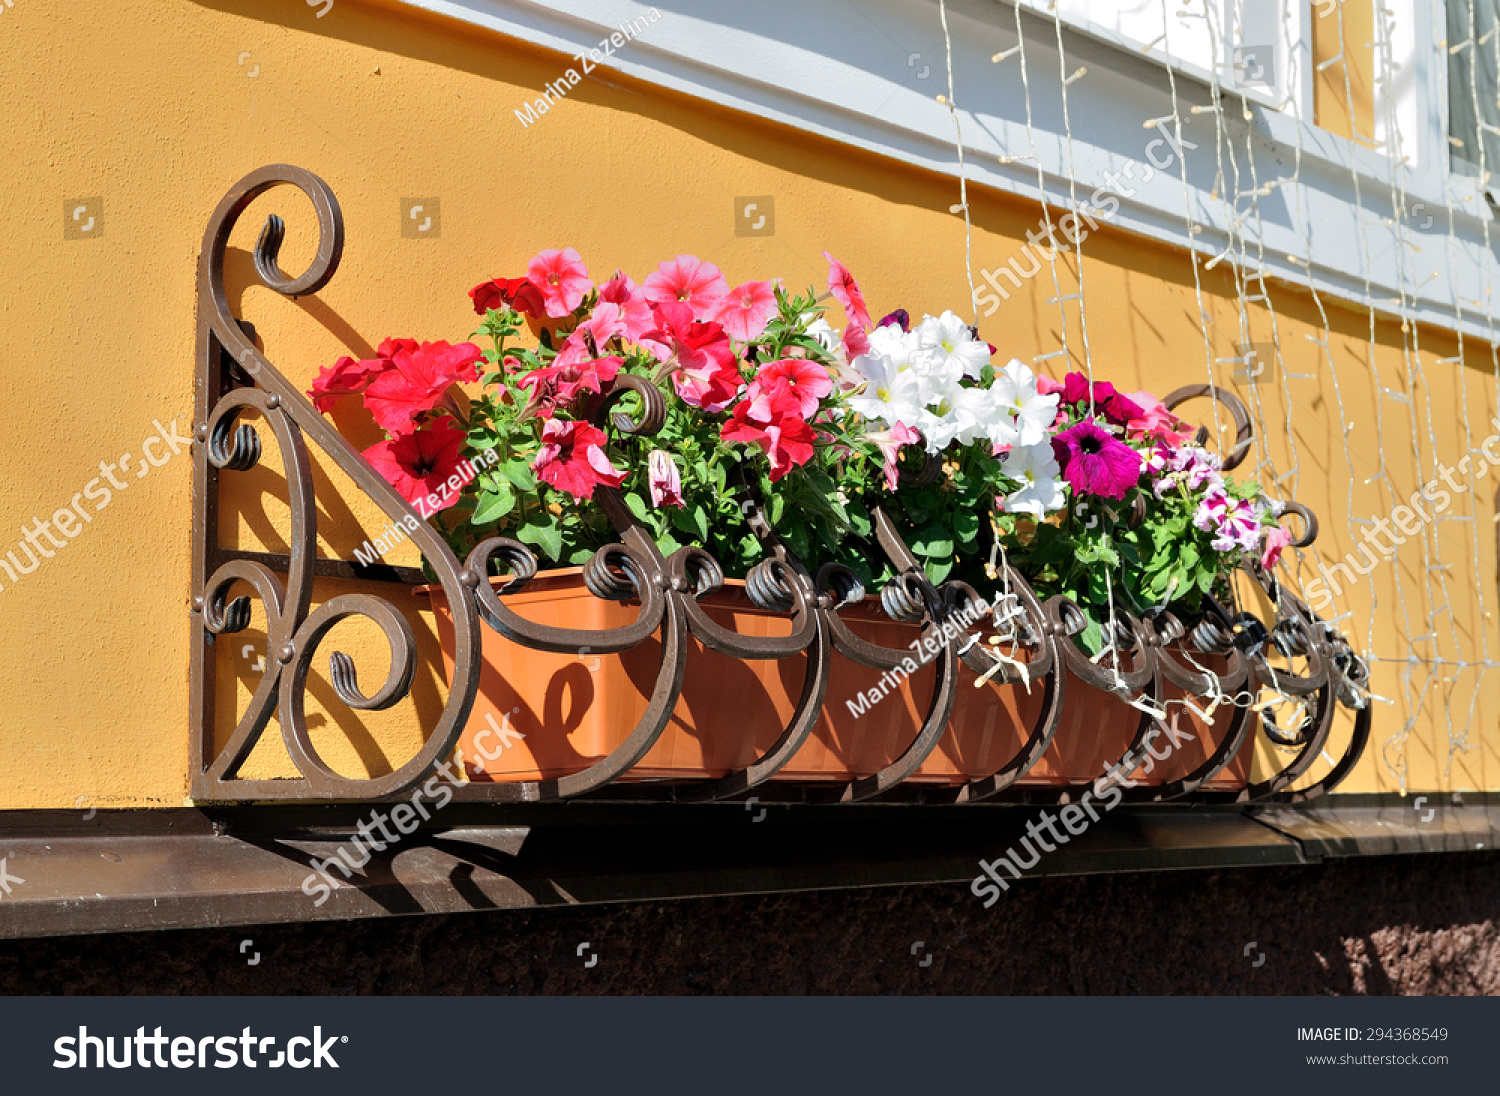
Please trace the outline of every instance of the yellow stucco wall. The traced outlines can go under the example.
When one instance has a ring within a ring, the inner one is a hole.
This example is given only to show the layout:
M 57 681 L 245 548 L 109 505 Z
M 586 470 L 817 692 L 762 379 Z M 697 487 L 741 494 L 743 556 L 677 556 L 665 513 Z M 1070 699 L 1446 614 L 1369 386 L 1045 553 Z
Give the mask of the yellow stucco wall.
M 19 527 L 69 504 L 101 470 L 177 416 L 185 435 L 192 412 L 196 258 L 205 221 L 226 188 L 253 168 L 277 161 L 307 167 L 332 184 L 346 216 L 348 245 L 340 273 L 318 296 L 293 303 L 255 286 L 237 304 L 280 369 L 302 386 L 343 352 L 366 357 L 385 335 L 461 340 L 473 327 L 466 290 L 487 276 L 514 274 L 541 247 L 574 245 L 600 276 L 619 266 L 642 278 L 658 261 L 684 251 L 716 261 L 731 280 L 779 275 L 798 286 L 822 281 L 826 247 L 852 267 L 876 309 L 940 310 L 969 300 L 954 182 L 598 71 L 525 132 L 511 111 L 563 73 L 565 58 L 393 5 L 339 0 L 329 19 L 288 0 L 19 0 L 0 21 L 0 143 L 7 151 L 7 219 L 0 254 L 0 552 L 20 538 Z M 0 573 L 0 808 L 182 804 L 187 794 L 191 458 L 184 452 L 127 484 L 75 539 L 13 585 Z M 1211 359 L 1232 356 L 1240 336 L 1232 277 L 1224 268 L 1202 274 L 1205 306 L 1213 317 L 1207 344 L 1186 255 L 1105 229 L 1085 243 L 1089 341 L 1096 375 L 1159 392 L 1204 379 Z M 1297 466 L 1296 495 L 1325 517 L 1321 550 L 1336 557 L 1351 547 L 1349 468 L 1322 349 L 1320 312 L 1302 290 L 1272 286 L 1286 371 L 1317 375 L 1259 390 L 1269 451 L 1282 472 Z M 1411 789 L 1496 787 L 1493 673 L 1474 713 L 1469 750 L 1448 766 L 1447 707 L 1468 719 L 1476 673 L 1418 697 L 1382 662 L 1374 744 L 1346 791 L 1392 790 L 1396 783 L 1374 754 L 1414 714 L 1407 751 Z M 1458 352 L 1452 336 L 1421 331 L 1421 383 L 1414 383 L 1399 328 L 1382 322 L 1375 333 L 1380 384 L 1405 391 L 1442 424 L 1443 459 L 1456 463 L 1461 381 L 1478 441 L 1495 406 L 1488 350 L 1467 371 L 1435 363 Z M 1353 514 L 1385 514 L 1379 485 L 1363 482 L 1378 470 L 1368 314 L 1327 305 L 1353 459 Z M 332 761 L 349 773 L 386 771 L 414 751 L 421 720 L 404 705 L 386 713 L 313 719 Z M 1492 506 L 1480 501 L 1478 561 L 1469 554 L 1470 525 L 1446 524 L 1455 623 L 1468 650 L 1462 657 L 1478 657 L 1480 633 L 1498 638 L 1465 589 L 1482 581 L 1495 605 Z M 1005 353 L 1025 359 L 1057 349 L 1062 332 L 1050 278 L 1031 280 L 980 330 Z M 1349 596 L 1359 646 L 1404 653 L 1396 580 L 1420 584 L 1426 563 L 1412 544 L 1374 576 L 1378 608 L 1366 588 Z M 273 455 L 235 490 L 223 532 L 229 542 L 278 549 L 286 508 L 275 500 L 280 469 Z M 231 242 L 230 288 L 250 283 L 248 253 L 265 212 L 281 212 L 290 224 L 282 267 L 300 272 L 313 248 L 309 204 L 286 188 L 256 203 Z M 1015 255 L 1039 211 L 1028 203 L 972 188 L 975 271 Z M 346 556 L 386 520 L 334 475 L 319 494 L 327 550 Z M 378 680 L 387 660 L 375 630 L 352 624 L 329 645 L 353 652 L 366 682 Z M 776 235 L 735 237 L 733 198 L 774 194 Z M 442 236 L 424 240 L 400 236 L 401 198 L 439 196 Z M 224 657 L 243 696 L 264 643 L 260 616 Z M 1401 438 L 1384 455 L 1386 474 L 1408 494 L 1422 482 L 1409 445 Z M 428 622 L 417 691 L 420 711 L 438 705 L 441 685 Z M 65 214 L 84 198 L 103 198 L 93 236 L 65 239 Z M 335 418 L 360 448 L 378 437 L 352 401 Z M 273 732 L 246 775 L 282 773 Z M 1079 347 L 1077 302 L 1067 305 L 1071 347 Z M 1271 340 L 1269 317 L 1254 315 L 1255 338 Z

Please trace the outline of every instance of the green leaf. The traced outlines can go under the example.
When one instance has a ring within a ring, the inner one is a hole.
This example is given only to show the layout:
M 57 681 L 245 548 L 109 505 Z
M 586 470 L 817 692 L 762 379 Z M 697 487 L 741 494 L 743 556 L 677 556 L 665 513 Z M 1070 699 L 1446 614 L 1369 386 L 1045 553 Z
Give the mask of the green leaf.
M 706 514 L 701 506 L 687 506 L 671 508 L 671 523 L 679 529 L 696 537 L 699 544 L 706 542 L 709 536 L 709 525 Z
M 553 516 L 544 512 L 542 515 L 534 515 L 517 531 L 517 538 L 523 542 L 538 547 L 548 559 L 554 561 L 560 559 L 562 551 L 562 532 Z M 540 519 L 545 516 L 545 522 Z
M 625 493 L 624 498 L 627 506 L 636 517 L 644 522 L 651 522 L 651 516 L 646 502 L 638 495 L 634 493 Z
M 1091 657 L 1103 649 L 1103 629 L 1101 623 L 1090 614 L 1085 613 L 1088 621 L 1087 625 L 1077 638 Z
M 501 470 L 507 479 L 521 492 L 530 492 L 536 490 L 537 482 L 528 462 L 523 459 L 509 461 L 503 465 Z
M 911 545 L 912 549 L 915 553 L 936 559 L 951 557 L 954 552 L 954 542 L 950 531 L 940 524 L 934 521 L 917 531 Z
M 967 545 L 972 543 L 976 539 L 980 526 L 980 518 L 978 512 L 970 509 L 961 509 L 954 514 L 952 524 L 953 530 L 960 543 Z
M 941 584 L 947 577 L 953 567 L 953 559 L 929 559 L 924 565 L 928 578 L 934 585 Z
M 500 481 L 492 488 L 487 486 L 479 495 L 477 505 L 471 520 L 475 525 L 484 525 L 496 521 L 510 513 L 516 505 L 516 495 L 507 482 Z

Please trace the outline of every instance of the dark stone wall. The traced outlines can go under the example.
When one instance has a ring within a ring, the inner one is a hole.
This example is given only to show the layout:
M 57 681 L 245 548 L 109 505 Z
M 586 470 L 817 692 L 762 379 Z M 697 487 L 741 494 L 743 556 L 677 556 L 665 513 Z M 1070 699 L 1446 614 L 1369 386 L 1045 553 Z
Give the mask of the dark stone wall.
M 962 886 L 927 886 L 300 925 L 0 942 L 0 992 L 131 994 L 634 994 L 754 993 L 759 994 L 1496 994 L 1500 986 L 1500 852 L 1365 858 L 1292 869 L 1268 868 L 1026 880 L 988 911 Z

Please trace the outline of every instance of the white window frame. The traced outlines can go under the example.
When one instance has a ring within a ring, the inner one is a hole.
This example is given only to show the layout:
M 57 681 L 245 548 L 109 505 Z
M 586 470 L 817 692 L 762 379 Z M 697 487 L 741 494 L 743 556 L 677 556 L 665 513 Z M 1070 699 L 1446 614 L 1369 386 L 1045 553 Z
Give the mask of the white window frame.
M 1264 276 L 1317 286 L 1320 293 L 1489 339 L 1500 325 L 1500 300 L 1475 301 L 1476 287 L 1497 284 L 1500 266 L 1487 242 L 1499 238 L 1480 180 L 1449 171 L 1446 136 L 1446 60 L 1442 0 L 1383 0 L 1393 10 L 1409 12 L 1391 52 L 1412 71 L 1401 74 L 1404 99 L 1394 105 L 1409 141 L 1398 173 L 1385 151 L 1336 136 L 1311 124 L 1310 27 L 1287 53 L 1300 71 L 1297 109 L 1278 110 L 1266 95 L 1235 87 L 1221 100 L 1224 130 L 1242 162 L 1249 138 L 1261 184 L 1288 175 L 1300 144 L 1299 182 L 1275 188 L 1280 201 L 1261 198 L 1260 230 L 1247 255 Z M 1113 28 L 1069 21 L 1061 30 L 1069 68 L 1088 72 L 1066 88 L 1072 136 L 1064 141 L 1055 25 L 1044 0 L 947 0 L 967 178 L 998 190 L 1066 207 L 1071 193 L 1081 203 L 1129 164 L 1143 179 L 1109 222 L 1116 227 L 1211 256 L 1231 249 L 1234 213 L 1213 196 L 1215 119 L 1189 108 L 1210 106 L 1209 74 L 1186 59 L 1141 50 Z M 639 79 L 936 172 L 958 174 L 952 118 L 935 97 L 948 88 L 937 0 L 670 0 L 649 27 L 595 68 L 613 68 Z M 630 0 L 406 0 L 411 6 L 471 23 L 572 56 L 590 50 L 622 25 L 650 18 L 652 3 Z M 1152 133 L 1142 121 L 1172 115 L 1166 65 L 1174 67 L 1183 137 L 1200 148 L 1188 152 L 1186 186 L 1178 165 L 1159 171 L 1143 167 Z M 1025 12 L 1036 158 L 1002 163 L 999 156 L 1030 151 L 1014 57 L 991 63 L 1017 44 L 1015 3 Z M 1011 257 L 975 252 L 975 271 Z M 1404 218 L 1392 224 L 1399 189 L 1405 192 Z M 1388 142 L 1381 99 L 1376 139 Z M 559 59 L 559 77 L 576 63 Z M 1363 217 L 1355 207 L 1356 175 Z M 512 124 L 509 110 L 495 124 Z

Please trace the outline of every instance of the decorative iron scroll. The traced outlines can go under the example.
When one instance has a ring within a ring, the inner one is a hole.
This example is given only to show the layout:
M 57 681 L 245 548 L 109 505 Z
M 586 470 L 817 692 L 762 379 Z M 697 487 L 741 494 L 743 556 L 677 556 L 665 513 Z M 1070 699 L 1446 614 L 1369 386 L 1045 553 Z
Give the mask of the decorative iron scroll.
M 620 538 L 595 554 L 583 571 L 592 596 L 638 604 L 633 623 L 606 631 L 551 628 L 520 617 L 506 602 L 538 572 L 533 551 L 516 540 L 496 537 L 477 545 L 464 562 L 419 518 L 410 536 L 437 576 L 454 618 L 454 666 L 446 705 L 418 753 L 390 774 L 365 779 L 338 774 L 320 757 L 308 731 L 305 710 L 308 676 L 326 633 L 341 620 L 360 615 L 380 626 L 390 646 L 391 667 L 378 689 L 366 695 L 350 656 L 332 651 L 329 678 L 339 699 L 357 710 L 385 709 L 408 697 L 417 664 L 413 631 L 392 602 L 367 594 L 338 595 L 310 612 L 314 575 L 371 579 L 371 573 L 319 556 L 308 438 L 395 522 L 418 515 L 260 351 L 230 308 L 224 285 L 225 253 L 231 230 L 252 199 L 281 184 L 298 187 L 315 205 L 320 232 L 317 256 L 301 277 L 288 277 L 276 265 L 285 225 L 273 214 L 265 224 L 253 256 L 260 283 L 290 298 L 316 292 L 334 275 L 342 254 L 345 230 L 337 201 L 324 180 L 300 168 L 274 164 L 251 173 L 233 187 L 212 215 L 200 255 L 194 511 L 192 688 L 193 796 L 200 800 L 373 800 L 397 796 L 428 779 L 452 753 L 473 707 L 481 666 L 481 622 L 511 642 L 538 651 L 616 653 L 659 640 L 662 654 L 647 708 L 633 731 L 612 753 L 579 772 L 552 780 L 464 785 L 459 797 L 496 802 L 556 801 L 606 790 L 639 763 L 666 728 L 682 689 L 690 637 L 708 649 L 744 661 L 806 656 L 807 672 L 795 709 L 773 745 L 750 765 L 719 779 L 635 786 L 632 795 L 677 800 L 721 800 L 757 788 L 788 765 L 818 723 L 835 655 L 880 672 L 898 667 L 910 648 L 886 648 L 855 634 L 840 612 L 866 596 L 853 570 L 833 563 L 811 573 L 774 533 L 754 497 L 742 502 L 766 555 L 748 574 L 745 591 L 756 608 L 790 617 L 790 634 L 777 637 L 739 635 L 711 618 L 700 600 L 724 585 L 723 569 L 707 551 L 689 546 L 665 557 L 613 488 L 595 491 Z M 1228 765 L 1257 726 L 1291 757 L 1281 772 L 1236 794 L 1240 800 L 1303 800 L 1326 792 L 1347 775 L 1365 747 L 1370 723 L 1366 667 L 1332 626 L 1257 566 L 1250 573 L 1276 607 L 1274 626 L 1214 602 L 1190 631 L 1168 611 L 1115 615 L 1110 659 L 1091 662 L 1071 639 L 1085 624 L 1079 608 L 1061 595 L 1042 603 L 1020 573 L 1002 565 L 998 609 L 1014 660 L 1002 659 L 954 621 L 982 598 L 963 581 L 933 585 L 886 515 L 876 510 L 877 539 L 897 575 L 879 594 L 887 618 L 914 626 L 936 647 L 935 680 L 922 723 L 900 756 L 883 770 L 836 787 L 809 789 L 809 797 L 858 802 L 893 793 L 929 758 L 948 729 L 964 665 L 1002 687 L 1041 685 L 1040 711 L 1019 750 L 994 773 L 958 786 L 912 791 L 922 801 L 965 803 L 997 798 L 1037 764 L 1057 732 L 1070 678 L 1138 703 L 1143 712 L 1128 757 L 1148 741 L 1168 685 L 1200 699 L 1255 696 L 1264 685 L 1301 702 L 1307 718 L 1290 733 L 1244 702 L 1235 704 L 1223 740 L 1197 770 L 1169 784 L 1126 791 L 1136 800 L 1165 801 L 1191 795 Z M 258 414 L 275 439 L 286 474 L 291 521 L 288 555 L 232 550 L 218 544 L 219 477 L 255 466 L 263 443 L 255 426 L 237 421 L 247 409 Z M 215 745 L 215 642 L 250 623 L 250 593 L 259 598 L 267 623 L 267 669 L 227 742 Z M 663 422 L 662 393 L 644 380 L 624 374 L 589 409 L 595 425 L 624 434 L 653 434 Z M 239 776 L 274 713 L 298 778 L 267 780 Z M 1357 712 L 1349 745 L 1324 779 L 1294 792 L 1289 790 L 1325 749 L 1339 703 Z M 1243 405 L 1231 394 L 1200 384 L 1168 395 L 1169 408 L 1202 396 L 1218 400 L 1233 417 L 1238 436 L 1225 468 L 1236 466 L 1250 449 L 1251 426 Z M 1310 510 L 1289 504 L 1304 526 L 1294 545 L 1310 545 L 1318 530 Z M 1305 668 L 1277 670 L 1267 662 L 1272 648 Z M 508 569 L 509 580 L 497 590 L 488 579 L 492 560 Z M 637 397 L 634 416 L 616 407 L 628 393 Z M 1082 787 L 1040 793 L 1073 798 Z M 1194 654 L 1224 666 L 1209 670 Z

